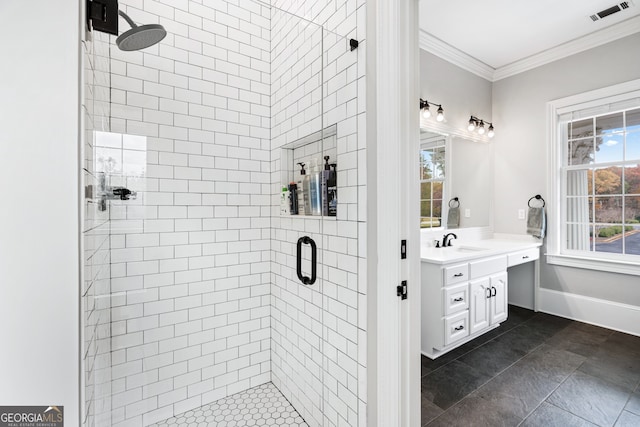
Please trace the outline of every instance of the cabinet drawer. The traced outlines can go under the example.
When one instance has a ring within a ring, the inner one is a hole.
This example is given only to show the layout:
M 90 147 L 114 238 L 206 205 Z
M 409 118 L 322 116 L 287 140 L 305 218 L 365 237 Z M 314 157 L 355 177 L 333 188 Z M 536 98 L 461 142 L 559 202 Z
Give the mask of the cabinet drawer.
M 509 267 L 536 260 L 539 258 L 539 248 L 534 248 L 522 251 L 521 251 L 508 255 L 508 265 Z
M 444 338 L 445 342 L 445 346 L 449 345 L 469 335 L 468 325 L 469 323 L 469 312 L 467 309 L 466 311 L 444 318 L 445 333 Z
M 469 305 L 468 297 L 469 289 L 467 282 L 462 284 L 456 285 L 449 287 L 443 288 L 444 308 L 444 315 L 448 316 L 464 310 L 468 309 Z
M 470 262 L 469 265 L 469 272 L 472 279 L 478 278 L 506 270 L 507 266 L 507 255 L 503 256 L 496 257 Z
M 456 265 L 444 268 L 444 282 L 445 286 L 462 282 L 468 280 L 468 266 L 465 262 L 465 264 Z

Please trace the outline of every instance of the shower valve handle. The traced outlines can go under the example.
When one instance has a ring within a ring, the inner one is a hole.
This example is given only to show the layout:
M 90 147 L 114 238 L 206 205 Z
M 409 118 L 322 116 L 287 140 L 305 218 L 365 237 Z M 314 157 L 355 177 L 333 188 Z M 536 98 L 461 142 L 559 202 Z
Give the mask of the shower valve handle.
M 129 189 L 122 187 L 112 187 L 111 190 L 111 195 L 107 198 L 114 199 L 127 200 L 134 199 L 134 201 L 137 197 L 137 192 L 129 190 Z

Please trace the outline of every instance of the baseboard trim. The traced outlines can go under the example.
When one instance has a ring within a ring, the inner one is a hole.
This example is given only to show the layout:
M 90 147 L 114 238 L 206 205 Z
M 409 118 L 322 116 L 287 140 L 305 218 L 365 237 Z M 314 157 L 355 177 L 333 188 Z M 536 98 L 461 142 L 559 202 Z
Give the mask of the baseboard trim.
M 640 337 L 640 307 L 575 294 L 540 288 L 539 293 L 539 311 L 598 326 L 634 335 Z
M 529 305 L 519 303 L 515 303 L 510 301 L 508 301 L 508 305 L 513 306 L 514 306 L 525 309 L 534 311 L 534 307 Z

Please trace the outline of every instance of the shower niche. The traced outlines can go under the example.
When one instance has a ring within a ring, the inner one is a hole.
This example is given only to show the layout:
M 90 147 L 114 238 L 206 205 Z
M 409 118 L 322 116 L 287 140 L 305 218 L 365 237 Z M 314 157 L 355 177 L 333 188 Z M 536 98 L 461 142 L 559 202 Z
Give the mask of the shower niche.
M 287 217 L 320 218 L 336 218 L 338 206 L 337 172 L 339 167 L 337 160 L 336 125 L 332 125 L 282 146 L 280 152 L 281 175 L 280 182 L 280 216 Z

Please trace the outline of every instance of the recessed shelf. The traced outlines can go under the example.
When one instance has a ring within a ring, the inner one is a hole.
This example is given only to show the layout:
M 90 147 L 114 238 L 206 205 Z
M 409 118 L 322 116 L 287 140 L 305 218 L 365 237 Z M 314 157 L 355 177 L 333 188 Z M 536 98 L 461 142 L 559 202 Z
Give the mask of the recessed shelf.
M 281 175 L 280 184 L 280 190 L 284 187 L 291 188 L 291 184 L 296 184 L 296 191 L 303 187 L 302 183 L 305 176 L 309 177 L 309 191 L 300 198 L 299 203 L 301 210 L 306 203 L 309 208 L 307 214 L 301 215 L 284 213 L 282 208 L 280 212 L 280 217 L 319 218 L 336 218 L 337 213 L 337 175 L 335 171 L 337 167 L 337 127 L 335 124 L 298 139 L 281 147 L 280 164 Z M 329 164 L 333 166 L 329 174 L 323 175 L 327 155 Z M 330 177 L 334 179 L 336 184 L 326 187 Z M 301 173 L 301 163 L 303 163 L 306 173 L 303 177 Z

